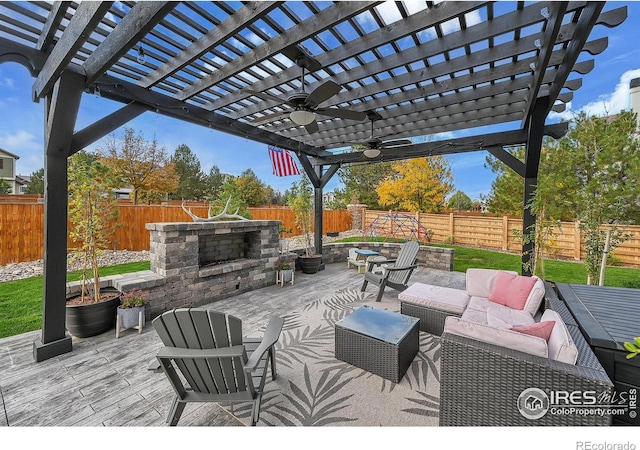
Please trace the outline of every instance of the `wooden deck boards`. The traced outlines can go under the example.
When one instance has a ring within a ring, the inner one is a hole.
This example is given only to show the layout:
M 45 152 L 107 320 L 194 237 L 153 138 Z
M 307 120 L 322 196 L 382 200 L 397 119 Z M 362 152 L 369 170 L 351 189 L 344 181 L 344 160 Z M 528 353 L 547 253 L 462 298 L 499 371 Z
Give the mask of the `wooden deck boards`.
M 0 387 L 4 404 L 0 403 L 0 426 L 5 425 L 4 408 L 6 408 L 9 426 L 163 426 L 173 397 L 173 392 L 164 374 L 148 371 L 146 367 L 162 344 L 151 324 L 147 324 L 140 335 L 136 330 L 122 332 L 120 339 L 115 339 L 115 330 L 87 339 L 73 339 L 73 352 L 39 363 L 33 362 L 32 347 L 40 332 L 32 332 L 0 340 Z M 296 274 L 295 285 L 273 286 L 242 294 L 212 303 L 206 307 L 233 314 L 243 320 L 243 332 L 247 335 L 259 335 L 258 330 L 272 317 L 288 313 L 318 299 L 344 288 L 360 289 L 363 276 L 354 269 L 346 270 L 344 263 L 335 263 L 315 275 Z M 243 426 L 236 418 L 216 404 L 188 404 L 178 425 L 182 426 Z M 418 267 L 410 281 L 464 288 L 465 278 L 463 273 L 437 271 Z M 398 291 L 387 289 L 384 296 L 397 299 Z M 375 293 L 375 286 L 368 286 L 367 292 Z

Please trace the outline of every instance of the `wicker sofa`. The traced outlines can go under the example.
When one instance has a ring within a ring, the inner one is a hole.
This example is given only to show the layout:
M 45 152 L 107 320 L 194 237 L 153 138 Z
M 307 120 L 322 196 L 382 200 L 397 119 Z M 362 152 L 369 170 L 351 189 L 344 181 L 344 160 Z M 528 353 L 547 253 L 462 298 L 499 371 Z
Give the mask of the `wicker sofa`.
M 611 421 L 607 406 L 614 387 L 582 335 L 574 319 L 551 285 L 537 278 L 526 280 L 513 272 L 506 275 L 500 271 L 481 269 L 468 269 L 466 291 L 443 287 L 424 285 L 412 286 L 399 295 L 402 313 L 420 318 L 420 330 L 441 336 L 440 426 L 559 425 L 609 425 Z M 574 407 L 573 412 L 562 407 L 561 396 L 566 392 L 579 392 L 599 399 L 603 415 L 584 413 L 592 409 L 574 408 L 582 405 L 580 399 L 567 403 L 566 407 Z M 519 297 L 519 306 L 514 308 L 495 303 L 495 293 L 500 290 L 507 298 Z M 552 328 L 546 337 L 531 335 L 521 329 L 546 325 Z M 517 285 L 523 281 L 527 287 L 518 291 Z M 533 409 L 526 402 L 538 402 Z M 496 289 L 502 283 L 502 289 Z
M 552 309 L 562 317 L 578 350 L 576 364 L 568 364 L 445 332 L 441 335 L 440 414 L 440 426 L 547 426 L 551 425 L 584 426 L 611 425 L 611 416 L 607 414 L 607 406 L 601 407 L 603 415 L 574 412 L 562 407 L 557 409 L 567 414 L 554 414 L 551 410 L 536 420 L 524 416 L 518 408 L 518 398 L 526 389 L 537 388 L 548 394 L 561 391 L 565 392 L 594 393 L 598 398 L 602 398 L 601 404 L 608 404 L 613 391 L 613 384 L 582 335 L 575 321 L 564 304 L 557 296 L 552 286 L 545 282 L 545 298 L 543 309 Z

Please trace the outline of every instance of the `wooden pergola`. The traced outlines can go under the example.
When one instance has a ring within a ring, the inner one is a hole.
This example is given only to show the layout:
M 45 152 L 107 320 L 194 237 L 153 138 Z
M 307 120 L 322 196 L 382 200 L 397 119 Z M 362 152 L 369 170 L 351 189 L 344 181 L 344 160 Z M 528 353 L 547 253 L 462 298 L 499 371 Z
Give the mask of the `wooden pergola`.
M 549 111 L 562 111 L 595 63 L 589 56 L 601 53 L 608 45 L 606 38 L 588 41 L 594 26 L 616 27 L 627 18 L 626 6 L 605 10 L 605 2 L 387 2 L 367 1 L 131 2 L 0 2 L 0 62 L 15 61 L 27 67 L 34 78 L 32 99 L 45 105 L 45 270 L 42 338 L 33 345 L 37 362 L 71 350 L 71 339 L 65 332 L 65 308 L 67 217 L 67 158 L 148 110 L 294 152 L 315 188 L 316 249 L 322 249 L 322 189 L 342 165 L 486 150 L 524 177 L 526 205 L 533 196 L 536 186 L 541 144 L 545 134 L 558 138 L 567 131 L 567 123 L 545 125 Z M 82 94 L 98 95 L 123 104 L 121 108 L 83 129 L 74 129 Z M 387 141 L 464 130 L 467 137 L 398 146 Z M 515 159 L 504 149 L 518 144 L 527 147 L 524 161 Z M 344 151 L 354 142 L 364 143 L 374 152 Z M 527 208 L 524 213 L 524 232 L 536 221 Z M 529 255 L 531 243 L 522 252 Z

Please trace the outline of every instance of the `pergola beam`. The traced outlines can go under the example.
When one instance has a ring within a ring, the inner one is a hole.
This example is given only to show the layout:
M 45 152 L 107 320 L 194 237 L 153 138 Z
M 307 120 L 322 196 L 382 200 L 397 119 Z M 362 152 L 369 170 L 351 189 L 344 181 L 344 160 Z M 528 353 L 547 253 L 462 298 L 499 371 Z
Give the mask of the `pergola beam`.
M 55 34 L 69 6 L 73 2 L 69 1 L 57 1 L 53 3 L 52 8 L 40 34 L 36 45 L 36 49 L 41 51 L 48 52 L 49 48 L 53 43 L 55 36 Z
M 525 144 L 527 140 L 527 130 L 515 130 L 447 140 L 426 142 L 408 147 L 389 148 L 384 150 L 381 155 L 372 160 L 376 162 L 387 161 L 437 155 L 458 153 L 488 149 L 498 146 L 511 146 Z M 327 165 L 337 163 L 343 164 L 373 161 L 367 158 L 363 158 L 362 152 L 355 151 L 315 159 L 317 164 Z M 543 134 L 558 138 L 562 137 L 568 129 L 568 122 L 543 126 Z
M 46 95 L 74 57 L 77 51 L 89 37 L 92 31 L 100 22 L 105 14 L 110 8 L 113 2 L 109 1 L 102 2 L 81 2 L 75 12 L 60 39 L 53 48 L 46 61 L 40 73 L 36 79 L 33 86 L 33 100 L 36 101 Z
M 91 54 L 83 64 L 86 75 L 86 85 L 89 85 L 108 70 L 119 58 L 133 47 L 178 4 L 173 2 L 145 1 L 135 3 L 131 9 L 117 25 L 113 31 L 107 35 L 100 45 Z
M 264 60 L 273 55 L 281 52 L 287 48 L 297 44 L 308 38 L 311 33 L 319 33 L 338 23 L 356 15 L 380 2 L 361 2 L 351 1 L 349 2 L 338 2 L 319 13 L 312 16 L 284 33 L 279 34 L 269 41 L 264 43 L 234 60 L 233 64 L 228 64 L 188 86 L 175 97 L 180 100 L 185 100 L 203 91 L 216 83 L 243 71 L 260 61 Z
M 236 34 L 240 30 L 274 9 L 284 2 L 262 1 L 250 1 L 218 25 L 212 28 L 203 36 L 187 48 L 146 76 L 139 80 L 137 84 L 143 87 L 149 87 L 153 86 L 165 78 L 173 74 Z

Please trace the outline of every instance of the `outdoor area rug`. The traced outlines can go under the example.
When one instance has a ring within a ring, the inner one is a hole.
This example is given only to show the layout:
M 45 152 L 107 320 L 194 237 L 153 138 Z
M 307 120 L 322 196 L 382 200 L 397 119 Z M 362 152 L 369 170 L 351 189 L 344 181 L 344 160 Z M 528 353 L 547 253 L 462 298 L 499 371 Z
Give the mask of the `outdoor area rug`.
M 375 295 L 350 289 L 346 289 L 314 302 L 299 310 L 286 315 L 284 327 L 276 348 L 278 377 L 274 382 L 268 375 L 258 426 L 438 426 L 440 345 L 438 338 L 426 333 L 420 333 L 420 350 L 401 382 L 397 384 L 334 358 L 334 324 L 364 304 L 397 312 L 399 308 L 398 300 L 387 300 L 376 304 Z M 245 424 L 249 424 L 250 405 L 237 405 L 231 406 L 222 405 Z

